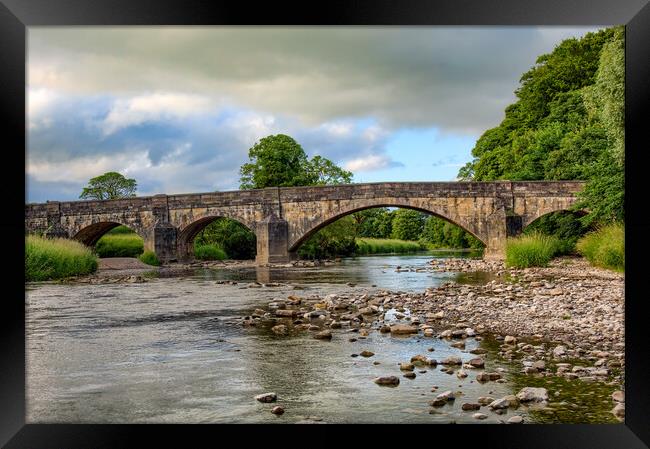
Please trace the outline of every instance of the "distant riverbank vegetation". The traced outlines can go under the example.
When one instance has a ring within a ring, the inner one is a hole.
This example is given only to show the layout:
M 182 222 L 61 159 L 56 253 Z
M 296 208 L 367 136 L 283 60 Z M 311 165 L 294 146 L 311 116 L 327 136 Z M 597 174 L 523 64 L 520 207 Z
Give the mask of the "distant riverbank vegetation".
M 46 238 L 34 235 L 25 236 L 25 281 L 40 281 L 60 279 L 72 276 L 84 275 L 92 273 L 97 270 L 97 258 L 88 247 L 79 242 L 73 240 L 60 238 Z
M 114 257 L 137 257 L 144 252 L 144 243 L 142 238 L 128 227 L 124 226 L 118 226 L 108 232 L 99 239 L 96 244 L 94 250 L 97 255 L 101 258 Z
M 624 28 L 619 26 L 588 33 L 580 39 L 573 38 L 562 41 L 551 53 L 539 56 L 534 67 L 522 75 L 520 87 L 515 92 L 518 101 L 505 108 L 505 118 L 499 126 L 488 130 L 479 138 L 472 151 L 473 160 L 460 169 L 458 177 L 466 181 L 520 180 L 586 180 L 586 186 L 571 213 L 557 213 L 541 218 L 525 236 L 507 244 L 513 256 L 522 263 L 547 263 L 541 254 L 548 255 L 548 241 L 541 239 L 539 233 L 560 239 L 558 254 L 575 252 L 578 240 L 578 251 L 596 265 L 624 267 L 621 236 L 619 251 L 609 248 L 598 254 L 595 248 L 604 246 L 605 240 L 594 234 L 587 240 L 579 240 L 586 234 L 597 228 L 610 229 L 608 236 L 614 235 L 613 229 L 623 230 L 624 216 L 624 47 Z M 621 262 L 604 263 L 604 259 L 615 258 L 620 254 Z M 580 215 L 577 210 L 588 210 Z

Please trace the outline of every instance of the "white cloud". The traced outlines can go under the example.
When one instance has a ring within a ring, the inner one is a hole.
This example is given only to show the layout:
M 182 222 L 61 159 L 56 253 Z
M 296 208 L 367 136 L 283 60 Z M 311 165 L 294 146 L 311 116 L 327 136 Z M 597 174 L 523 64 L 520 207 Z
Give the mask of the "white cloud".
M 106 136 L 120 129 L 130 126 L 137 125 L 150 121 L 158 121 L 163 119 L 182 118 L 195 114 L 205 113 L 212 105 L 210 99 L 200 96 L 169 92 L 158 92 L 142 95 L 131 98 L 117 100 L 108 115 L 103 122 L 103 131 Z
M 373 171 L 393 167 L 402 166 L 403 164 L 392 160 L 386 155 L 369 155 L 346 162 L 344 166 L 346 170 L 356 172 Z

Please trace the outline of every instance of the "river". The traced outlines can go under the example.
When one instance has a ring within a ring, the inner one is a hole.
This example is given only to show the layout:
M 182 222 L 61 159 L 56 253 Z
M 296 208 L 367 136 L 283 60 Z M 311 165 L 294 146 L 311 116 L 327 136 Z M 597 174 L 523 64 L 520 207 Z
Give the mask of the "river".
M 447 282 L 488 282 L 493 274 L 436 273 L 416 271 L 434 257 L 448 257 L 446 252 L 374 256 L 343 259 L 339 264 L 309 268 L 277 269 L 198 269 L 189 275 L 154 278 L 145 283 L 125 283 L 101 285 L 44 283 L 26 286 L 27 319 L 27 423 L 188 423 L 301 422 L 352 423 L 478 422 L 471 412 L 461 410 L 461 402 L 475 402 L 479 396 L 501 397 L 515 393 L 523 386 L 518 367 L 498 358 L 496 342 L 489 336 L 480 341 L 468 337 L 465 350 L 452 348 L 447 340 L 419 337 L 397 337 L 372 331 L 365 339 L 345 328 L 333 330 L 333 341 L 315 340 L 309 332 L 286 336 L 274 335 L 267 326 L 242 327 L 238 320 L 278 298 L 380 290 L 418 291 Z M 503 416 L 481 408 L 488 418 L 479 422 L 502 422 L 514 414 L 523 416 L 525 422 L 615 422 L 606 404 L 611 388 L 596 383 L 562 386 L 562 394 L 548 407 L 511 409 Z M 440 367 L 415 368 L 416 379 L 404 379 L 397 365 L 420 353 L 439 360 L 453 354 L 468 359 L 468 351 L 480 346 L 486 349 L 486 371 L 501 371 L 506 382 L 477 383 L 474 371 L 464 380 L 440 371 Z M 461 391 L 463 396 L 443 407 L 432 408 L 427 403 L 444 390 Z M 402 382 L 395 388 L 378 386 L 371 380 L 384 375 L 398 375 Z M 259 403 L 254 396 L 271 391 L 279 396 L 276 404 Z M 281 405 L 287 411 L 279 417 L 269 412 L 274 405 Z M 371 358 L 352 357 L 365 349 L 376 353 Z M 280 284 L 274 287 L 249 288 L 256 282 Z M 476 254 L 458 253 L 454 256 L 472 257 Z M 551 385 L 561 380 L 543 379 Z

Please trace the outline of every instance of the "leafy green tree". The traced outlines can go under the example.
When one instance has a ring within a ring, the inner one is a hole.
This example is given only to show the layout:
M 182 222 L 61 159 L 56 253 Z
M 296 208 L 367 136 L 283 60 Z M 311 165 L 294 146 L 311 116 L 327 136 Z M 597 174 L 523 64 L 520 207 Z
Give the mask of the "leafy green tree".
M 271 187 L 283 187 L 312 185 L 312 178 L 308 170 L 308 159 L 302 147 L 292 138 L 286 135 L 278 134 L 263 138 L 250 149 L 248 154 L 250 162 L 243 165 L 240 170 L 240 188 L 245 189 L 257 189 Z
M 422 233 L 420 239 L 426 246 L 437 248 L 466 248 L 481 249 L 484 245 L 475 237 L 458 226 L 444 219 L 434 216 L 429 216 L 425 221 Z
M 535 66 L 521 76 L 520 86 L 516 91 L 517 101 L 505 108 L 505 118 L 499 126 L 488 130 L 480 137 L 472 151 L 473 159 L 459 170 L 458 179 L 483 181 L 498 180 L 586 180 L 587 184 L 578 207 L 588 209 L 590 213 L 580 218 L 584 225 L 613 220 L 623 220 L 624 176 L 624 27 L 614 27 L 587 34 L 583 38 L 563 40 L 551 53 L 539 56 Z M 547 225 L 544 229 L 552 229 L 556 232 L 569 221 L 578 219 L 574 216 L 553 215 L 548 220 L 562 220 L 553 226 Z M 585 230 L 574 222 L 573 228 Z
M 357 236 L 361 237 L 378 238 L 390 238 L 392 231 L 392 223 L 394 212 L 389 211 L 388 208 L 370 208 L 352 214 L 356 224 Z
M 415 241 L 419 240 L 421 234 L 423 229 L 426 215 L 415 210 L 409 209 L 398 209 L 394 216 L 392 224 L 392 238 L 404 240 L 410 240 Z
M 108 172 L 101 175 L 90 179 L 87 187 L 84 187 L 82 192 L 78 198 L 85 199 L 105 200 L 134 197 L 137 185 L 136 180 L 127 178 L 116 172 Z
M 355 237 L 356 225 L 352 217 L 348 215 L 326 226 L 313 235 L 305 242 L 301 245 L 298 251 L 298 255 L 303 258 L 316 259 L 330 258 L 336 256 L 343 256 L 352 255 L 356 248 L 356 242 Z
M 337 166 L 330 160 L 317 155 L 308 162 L 306 169 L 309 176 L 311 185 L 324 185 L 347 184 L 352 182 L 352 173 Z

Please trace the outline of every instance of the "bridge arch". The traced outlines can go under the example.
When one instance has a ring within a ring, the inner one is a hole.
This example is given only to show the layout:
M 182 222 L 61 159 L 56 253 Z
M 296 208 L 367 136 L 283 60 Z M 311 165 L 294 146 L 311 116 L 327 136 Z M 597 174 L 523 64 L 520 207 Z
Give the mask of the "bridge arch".
M 440 218 L 457 226 L 474 236 L 486 246 L 487 240 L 476 227 L 454 214 L 444 213 L 429 207 L 418 206 L 405 202 L 399 202 L 385 201 L 370 205 L 345 207 L 317 218 L 311 222 L 306 231 L 300 236 L 290 236 L 289 247 L 289 253 L 295 253 L 303 243 L 317 232 L 326 226 L 348 215 L 368 209 L 387 207 L 399 208 L 415 210 L 430 215 Z
M 72 235 L 72 238 L 82 243 L 87 246 L 93 247 L 101 237 L 111 230 L 119 226 L 125 226 L 131 229 L 142 238 L 146 243 L 148 235 L 139 227 L 127 222 L 115 221 L 99 221 L 82 227 L 77 232 Z
M 255 230 L 250 223 L 238 217 L 222 214 L 216 214 L 212 215 L 204 215 L 188 223 L 182 228 L 178 229 L 177 238 L 177 245 L 178 257 L 182 260 L 188 260 L 193 258 L 194 254 L 194 240 L 198 234 L 210 224 L 215 221 L 221 219 L 228 219 L 236 221 L 255 234 Z

